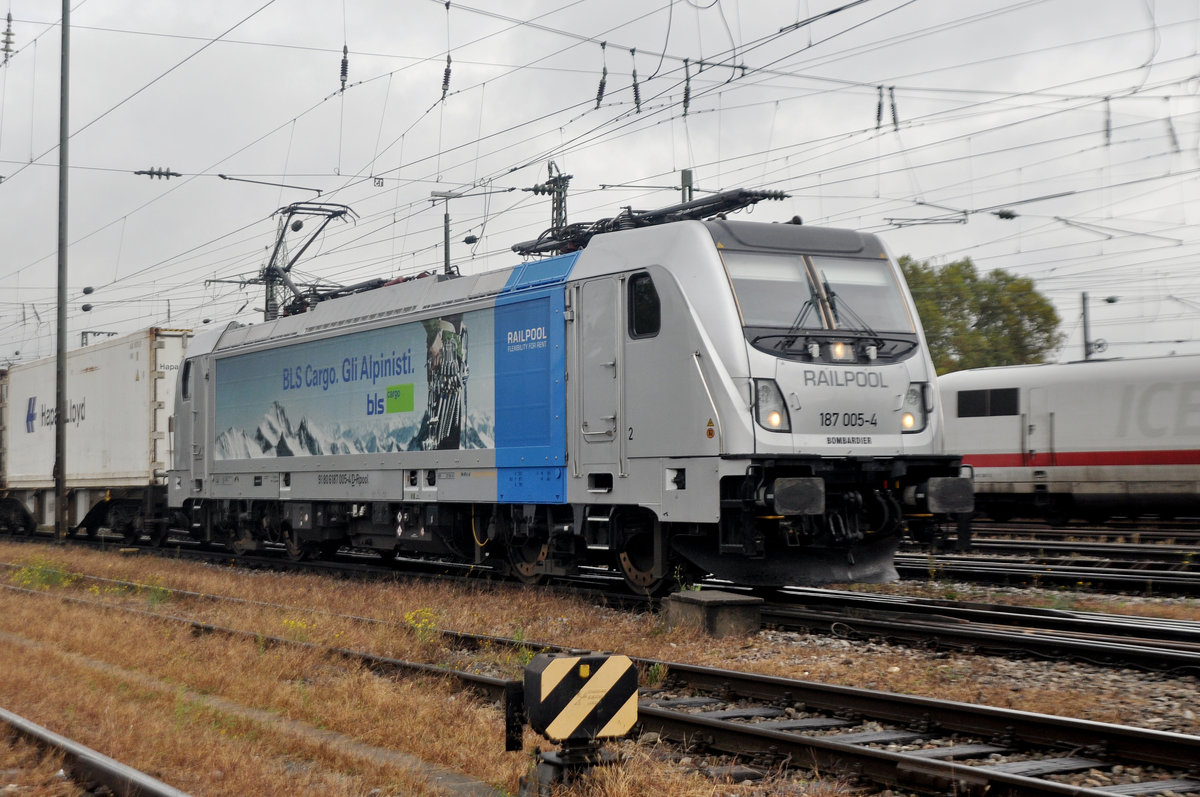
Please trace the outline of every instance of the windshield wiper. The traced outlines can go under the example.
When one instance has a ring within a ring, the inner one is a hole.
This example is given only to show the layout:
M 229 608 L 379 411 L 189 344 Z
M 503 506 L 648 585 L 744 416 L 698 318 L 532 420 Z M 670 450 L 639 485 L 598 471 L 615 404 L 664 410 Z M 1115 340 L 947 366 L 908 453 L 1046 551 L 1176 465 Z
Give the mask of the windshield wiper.
M 847 304 L 843 301 L 841 309 L 843 313 L 847 315 L 850 321 L 858 325 L 858 331 L 863 331 L 878 344 L 882 346 L 882 340 L 877 332 L 875 332 L 867 322 Z M 838 309 L 838 296 L 831 288 L 822 271 L 823 287 L 835 321 L 840 323 L 840 315 Z
M 790 348 L 794 344 L 798 332 L 803 326 L 804 322 L 812 309 L 814 305 L 812 299 L 810 298 L 804 302 L 792 323 L 784 333 L 780 335 L 781 339 L 776 345 L 776 348 L 782 350 Z

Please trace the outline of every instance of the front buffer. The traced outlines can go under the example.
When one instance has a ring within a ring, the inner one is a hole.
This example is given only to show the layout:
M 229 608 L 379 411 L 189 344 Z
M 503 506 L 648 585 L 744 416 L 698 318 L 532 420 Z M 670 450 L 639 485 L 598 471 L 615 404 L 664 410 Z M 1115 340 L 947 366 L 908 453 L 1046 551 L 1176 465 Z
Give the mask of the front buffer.
M 722 480 L 722 518 L 715 537 L 698 535 L 676 536 L 672 544 L 676 551 L 698 568 L 732 582 L 756 586 L 813 586 L 834 583 L 885 583 L 898 579 L 893 558 L 909 519 L 970 512 L 974 505 L 969 481 L 958 477 L 958 458 L 933 456 L 917 458 L 836 458 L 792 457 L 767 460 L 749 465 L 744 476 Z

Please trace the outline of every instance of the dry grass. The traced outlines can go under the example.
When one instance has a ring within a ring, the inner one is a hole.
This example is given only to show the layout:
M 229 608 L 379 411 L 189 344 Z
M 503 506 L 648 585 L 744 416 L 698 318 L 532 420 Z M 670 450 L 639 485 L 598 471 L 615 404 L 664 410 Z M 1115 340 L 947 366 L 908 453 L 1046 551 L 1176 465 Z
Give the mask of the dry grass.
M 6 732 L 0 732 L 0 794 L 12 794 L 24 797 L 76 797 L 83 794 L 83 790 L 72 782 L 59 777 L 57 773 L 62 769 L 63 761 L 60 755 L 46 753 L 35 744 L 11 736 Z
M 364 743 L 405 752 L 512 792 L 533 762 L 531 755 L 502 752 L 502 713 L 430 679 L 391 681 L 319 654 L 216 635 L 196 637 L 179 624 L 63 602 L 55 596 L 70 595 L 277 636 L 517 677 L 532 651 L 498 650 L 472 657 L 443 645 L 436 629 L 444 628 L 715 666 L 728 666 L 783 676 L 1119 722 L 1136 709 L 1117 694 L 1098 694 L 1094 684 L 1080 684 L 1078 690 L 1023 688 L 990 676 L 987 658 L 957 657 L 922 666 L 900 651 L 831 655 L 825 647 L 771 643 L 766 635 L 717 642 L 692 631 L 666 630 L 659 617 L 600 609 L 582 600 L 513 586 L 467 586 L 437 582 L 362 583 L 315 576 L 251 572 L 162 559 L 0 543 L 0 561 L 24 563 L 23 571 L 0 572 L 0 581 L 24 582 L 45 596 L 0 591 L 0 629 L 29 642 L 0 644 L 0 671 L 18 675 L 0 680 L 0 704 L 187 790 L 202 794 L 269 793 L 278 785 L 329 794 L 434 794 L 419 774 L 396 764 L 379 764 L 200 698 L 210 696 L 340 733 Z M 651 793 L 673 796 L 782 793 L 794 788 L 809 794 L 846 793 L 837 781 L 746 786 L 713 783 L 672 762 L 659 761 L 653 747 L 624 745 L 632 763 L 598 771 L 569 793 L 615 797 Z M 166 587 L 267 602 L 275 606 L 228 603 L 170 595 Z M 140 590 L 64 576 L 73 573 L 142 582 Z M 329 612 L 375 618 L 383 623 L 350 622 Z M 525 750 L 539 747 L 539 739 L 527 731 Z
M 598 642 L 594 607 L 535 591 L 470 589 L 435 583 L 400 585 L 341 582 L 321 577 L 256 573 L 170 561 L 73 550 L 46 549 L 34 556 L 29 547 L 0 544 L 0 560 L 23 563 L 6 578 L 39 594 L 0 591 L 0 671 L 15 673 L 0 682 L 0 704 L 188 791 L 213 795 L 254 793 L 437 794 L 417 772 L 365 760 L 230 707 L 229 702 L 353 737 L 361 743 L 398 750 L 513 792 L 534 761 L 530 754 L 503 753 L 502 712 L 429 678 L 390 680 L 312 651 L 217 635 L 195 636 L 183 625 L 61 600 L 71 596 L 300 640 L 443 664 L 461 662 L 463 653 L 443 647 L 436 629 L 450 627 L 553 641 L 565 635 Z M 687 795 L 762 794 L 788 787 L 785 781 L 769 787 L 715 783 L 669 761 L 647 769 L 629 764 L 608 768 L 574 786 L 572 795 Z M 528 657 L 504 648 L 482 657 L 482 668 L 515 678 Z M 277 606 L 238 604 L 170 595 L 164 587 L 248 598 Z M 638 634 L 655 635 L 657 620 L 613 614 L 611 620 Z M 314 606 L 382 619 L 385 623 L 347 623 Z M 141 589 L 91 581 L 80 574 L 142 582 Z M 525 750 L 551 749 L 527 730 Z M 841 791 L 837 780 L 820 786 L 828 795 Z M 650 755 L 638 746 L 629 746 L 630 757 Z M 611 637 L 596 649 L 622 647 Z

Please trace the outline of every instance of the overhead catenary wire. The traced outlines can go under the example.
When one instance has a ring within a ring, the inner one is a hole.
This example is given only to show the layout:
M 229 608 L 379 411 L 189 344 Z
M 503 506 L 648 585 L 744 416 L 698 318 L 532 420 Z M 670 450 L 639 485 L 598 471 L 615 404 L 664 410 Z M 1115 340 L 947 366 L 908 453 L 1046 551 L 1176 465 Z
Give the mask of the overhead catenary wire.
M 612 140 L 612 137 L 624 134 L 616 125 L 609 125 L 603 128 L 598 128 L 595 135 L 589 139 L 585 138 L 581 138 L 572 144 L 568 135 L 567 139 L 568 145 L 573 147 L 592 146 L 593 142 L 598 143 L 608 140 Z M 758 161 L 757 170 L 762 170 L 772 156 L 771 152 L 776 148 L 772 146 L 767 148 L 767 150 L 764 154 L 761 150 Z M 469 142 L 472 149 L 478 150 L 481 143 L 477 134 L 476 138 Z M 694 105 L 689 110 L 690 114 L 694 114 L 698 112 L 703 112 L 707 109 L 698 108 Z M 664 118 L 672 113 L 669 109 L 664 113 L 660 114 L 660 119 Z M 910 126 L 911 122 L 908 118 L 908 110 L 906 107 L 906 119 L 905 124 Z M 676 97 L 676 109 L 673 113 L 678 113 L 678 100 L 679 96 L 677 92 Z M 489 175 L 477 174 L 476 179 L 481 179 Z M 473 157 L 476 163 L 479 163 L 478 152 Z M 355 187 L 351 184 L 347 182 L 346 189 L 352 189 Z M 633 106 L 630 106 L 629 110 L 631 115 L 635 113 Z M 450 163 L 444 164 L 447 169 L 452 168 Z M 908 94 L 905 93 L 906 106 L 908 103 Z M 397 203 L 390 203 L 391 207 L 398 207 Z M 617 96 L 614 91 L 611 96 L 615 98 Z M 552 118 L 548 116 L 546 121 L 550 122 Z M 352 168 L 346 171 L 353 171 Z M 367 172 L 368 176 L 370 176 L 370 172 Z M 393 179 L 394 175 L 388 179 Z M 402 164 L 405 161 L 401 159 Z M 1160 120 L 1159 124 L 1163 124 Z M 527 159 L 532 161 L 532 158 Z M 401 184 L 397 183 L 398 187 Z M 1114 130 L 1116 129 L 1114 125 Z

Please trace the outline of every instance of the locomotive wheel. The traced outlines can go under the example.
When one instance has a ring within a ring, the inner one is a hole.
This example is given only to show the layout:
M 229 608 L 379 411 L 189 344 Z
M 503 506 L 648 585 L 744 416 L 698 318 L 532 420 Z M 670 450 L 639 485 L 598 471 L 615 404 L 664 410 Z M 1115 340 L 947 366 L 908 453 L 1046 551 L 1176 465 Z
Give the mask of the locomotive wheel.
M 283 540 L 288 558 L 292 561 L 301 561 L 308 558 L 308 549 L 306 545 L 298 540 L 298 536 L 295 530 L 291 528 L 285 528 L 283 531 Z
M 548 578 L 540 571 L 540 563 L 544 561 L 548 554 L 548 544 L 527 536 L 522 543 L 511 539 L 508 546 L 508 562 L 511 573 L 524 584 L 537 585 L 544 583 Z
M 654 534 L 659 532 L 657 525 L 652 519 L 642 518 L 622 518 L 615 529 L 616 543 L 614 550 L 617 566 L 630 590 L 638 594 L 661 595 L 670 589 L 671 582 L 665 573 L 656 577 L 654 573 Z
M 242 533 L 241 530 L 233 529 L 227 539 L 227 546 L 235 555 L 240 556 L 244 555 L 253 549 L 253 542 L 249 536 Z

